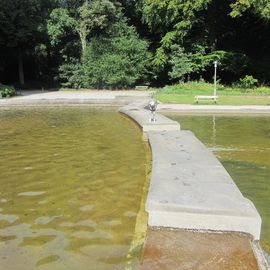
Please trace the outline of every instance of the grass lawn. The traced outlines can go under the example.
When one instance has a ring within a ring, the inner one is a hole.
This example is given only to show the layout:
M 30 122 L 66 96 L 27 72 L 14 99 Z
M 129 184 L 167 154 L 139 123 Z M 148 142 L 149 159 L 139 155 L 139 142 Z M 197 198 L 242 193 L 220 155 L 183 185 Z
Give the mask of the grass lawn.
M 164 88 L 157 90 L 155 95 L 156 99 L 163 103 L 195 104 L 196 104 L 194 98 L 197 95 L 213 95 L 213 85 L 207 83 L 197 82 L 191 82 L 189 83 L 181 83 L 177 85 L 168 86 Z M 219 99 L 217 104 L 224 105 L 270 105 L 270 87 L 260 87 L 252 89 L 244 89 L 228 87 L 219 86 L 217 90 L 217 95 Z M 199 104 L 215 104 L 210 100 L 208 101 L 199 101 Z

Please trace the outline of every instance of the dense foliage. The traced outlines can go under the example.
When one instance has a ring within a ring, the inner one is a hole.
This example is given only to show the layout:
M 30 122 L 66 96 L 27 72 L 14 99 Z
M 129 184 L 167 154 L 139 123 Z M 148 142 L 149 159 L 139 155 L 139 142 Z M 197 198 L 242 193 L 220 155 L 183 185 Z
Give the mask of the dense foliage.
M 150 67 L 149 63 L 151 63 L 151 55 L 148 51 L 148 43 L 145 41 L 140 39 L 133 26 L 128 26 L 125 21 L 120 21 L 112 27 L 110 36 L 105 36 L 93 37 L 86 47 L 83 51 L 81 59 L 71 61 L 69 58 L 65 63 L 60 66 L 59 73 L 60 81 L 64 87 L 79 88 L 87 88 L 91 87 L 98 88 L 127 88 L 143 81 L 145 83 L 149 77 L 150 73 L 148 70 Z
M 15 94 L 15 90 L 14 87 L 9 86 L 0 84 L 0 99 L 3 98 L 5 98 L 13 96 Z
M 270 83 L 270 2 L 265 0 L 140 0 L 134 1 L 126 0 L 0 0 L 0 83 L 11 84 L 20 87 L 52 87 L 59 86 L 77 88 L 123 88 L 132 87 L 138 84 L 148 84 L 160 86 L 185 81 L 202 79 L 211 82 L 213 74 L 213 62 L 218 60 L 218 76 L 222 83 L 247 87 Z
M 85 73 L 84 87 L 93 86 L 91 87 L 103 88 L 108 86 L 114 88 L 120 87 L 123 88 L 133 86 L 141 81 L 146 82 L 148 72 L 149 62 L 151 61 L 151 57 L 147 50 L 148 46 L 147 42 L 140 40 L 135 36 L 121 36 L 108 39 L 97 38 L 92 41 L 84 54 L 83 59 L 84 75 Z

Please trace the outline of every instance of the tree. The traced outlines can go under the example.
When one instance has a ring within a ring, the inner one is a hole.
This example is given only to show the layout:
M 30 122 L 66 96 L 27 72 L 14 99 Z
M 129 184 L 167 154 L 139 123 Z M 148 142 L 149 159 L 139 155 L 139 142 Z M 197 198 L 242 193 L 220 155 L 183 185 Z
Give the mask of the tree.
M 60 73 L 62 83 L 79 88 L 87 81 L 88 85 L 99 85 L 85 78 L 86 74 L 101 78 L 101 84 L 117 88 L 116 84 L 123 85 L 133 85 L 140 82 L 145 75 L 145 67 L 152 70 L 151 82 L 158 86 L 165 85 L 171 80 L 180 79 L 188 75 L 192 79 L 197 79 L 202 76 L 206 80 L 212 80 L 213 60 L 219 60 L 219 74 L 223 83 L 231 83 L 246 75 L 250 74 L 259 79 L 260 83 L 269 83 L 270 73 L 269 69 L 270 59 L 270 39 L 269 35 L 270 27 L 270 4 L 269 0 L 115 0 L 0 0 L 0 81 L 6 84 L 13 82 L 18 78 L 22 85 L 25 79 L 34 82 L 36 87 L 48 85 L 52 86 Z M 141 75 L 134 71 L 139 66 L 127 52 L 132 55 L 134 49 L 137 56 L 154 54 L 154 58 L 147 56 L 148 66 L 142 58 Z M 124 22 L 134 30 L 136 38 L 132 39 L 126 27 L 119 26 Z M 137 51 L 131 44 L 130 40 L 139 47 Z M 12 75 L 17 68 L 19 76 Z M 135 75 L 128 76 L 128 70 Z M 91 61 L 101 66 L 93 66 Z M 123 75 L 122 80 L 116 80 Z M 29 87 L 28 83 L 23 87 Z
M 53 10 L 50 16 L 48 23 L 48 32 L 51 37 L 52 44 L 55 45 L 60 42 L 61 38 L 66 35 L 69 30 L 78 34 L 81 43 L 82 51 L 83 53 L 86 47 L 87 40 L 94 31 L 98 31 L 104 29 L 111 23 L 115 20 L 116 16 L 116 7 L 111 1 L 107 0 L 95 0 L 90 2 L 86 1 L 72 14 L 67 8 L 58 8 Z
M 178 45 L 172 45 L 171 50 L 172 48 L 171 58 L 169 61 L 172 67 L 172 69 L 169 73 L 169 75 L 171 78 L 172 79 L 176 79 L 180 80 L 183 79 L 184 75 L 188 74 L 192 72 L 192 63 L 190 59 L 190 56 L 184 52 L 184 49 Z
M 51 44 L 54 46 L 58 44 L 61 40 L 67 33 L 70 29 L 74 29 L 76 24 L 76 23 L 75 19 L 70 16 L 68 10 L 63 8 L 58 8 L 51 11 L 50 18 L 48 21 L 48 33 L 50 37 Z
M 269 0 L 236 0 L 236 2 L 231 5 L 232 9 L 231 16 L 233 17 L 237 17 L 242 15 L 246 10 L 250 10 L 256 14 L 267 20 L 270 20 L 270 4 Z
M 167 53 L 171 46 L 175 43 L 182 45 L 184 38 L 187 34 L 196 20 L 196 14 L 200 11 L 206 8 L 208 4 L 212 0 L 194 0 L 196 1 L 188 0 L 141 0 L 140 3 L 144 21 L 148 24 L 150 30 L 160 36 L 160 46 L 156 51 L 156 55 L 153 64 L 158 68 L 163 68 L 169 62 L 169 58 Z
M 148 51 L 148 43 L 145 41 L 140 39 L 134 27 L 127 25 L 125 21 L 122 20 L 114 24 L 110 30 L 110 36 L 101 36 L 92 38 L 84 51 L 81 63 L 77 61 L 65 63 L 60 69 L 60 78 L 63 86 L 79 88 L 84 87 L 107 88 L 121 88 L 133 86 L 138 82 L 145 82 L 150 72 L 151 55 Z
M 82 50 L 84 51 L 86 47 L 87 38 L 89 34 L 93 32 L 95 28 L 101 30 L 107 27 L 111 23 L 115 20 L 116 14 L 116 9 L 114 5 L 111 1 L 106 0 L 98 1 L 91 1 L 90 3 L 86 2 L 78 9 L 79 19 L 76 25 L 76 30 L 79 34 L 82 46 Z
M 47 10 L 54 5 L 54 0 L 46 0 L 42 1 L 36 0 L 0 0 L 0 45 L 3 47 L 12 49 L 12 50 L 17 57 L 18 65 L 19 81 L 22 86 L 25 80 L 24 77 L 24 70 L 23 59 L 25 52 L 33 47 L 33 43 L 37 43 L 41 38 L 42 40 L 42 35 L 45 35 L 43 26 L 44 22 L 44 18 L 47 14 Z

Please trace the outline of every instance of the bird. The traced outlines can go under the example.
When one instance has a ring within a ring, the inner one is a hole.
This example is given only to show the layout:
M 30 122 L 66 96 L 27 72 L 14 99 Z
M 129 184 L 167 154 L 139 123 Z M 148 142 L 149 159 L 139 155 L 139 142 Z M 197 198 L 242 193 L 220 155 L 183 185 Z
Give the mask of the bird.
M 149 104 L 149 110 L 151 111 L 151 115 L 150 116 L 149 122 L 156 122 L 156 120 L 155 113 L 157 109 L 157 104 L 156 100 L 152 99 L 150 100 L 148 106 Z

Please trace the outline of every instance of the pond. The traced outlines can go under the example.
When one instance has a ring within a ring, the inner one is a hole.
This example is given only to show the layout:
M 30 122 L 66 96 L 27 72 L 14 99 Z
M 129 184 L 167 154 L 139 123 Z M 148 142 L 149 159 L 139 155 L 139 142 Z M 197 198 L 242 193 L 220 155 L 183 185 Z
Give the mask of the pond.
M 146 156 L 141 131 L 133 122 L 121 115 L 115 109 L 71 108 L 27 108 L 23 109 L 0 109 L 0 265 L 3 270 L 19 270 L 46 269 L 50 270 L 89 269 L 124 269 L 137 263 L 139 258 L 140 248 L 131 254 L 131 245 L 134 239 L 134 232 L 146 177 Z
M 168 114 L 169 117 L 177 121 L 181 124 L 181 128 L 193 131 L 198 138 L 214 153 L 228 171 L 243 194 L 251 200 L 255 205 L 263 219 L 261 242 L 262 247 L 270 254 L 270 116 L 233 116 L 211 115 L 200 116 L 194 115 L 186 115 Z

